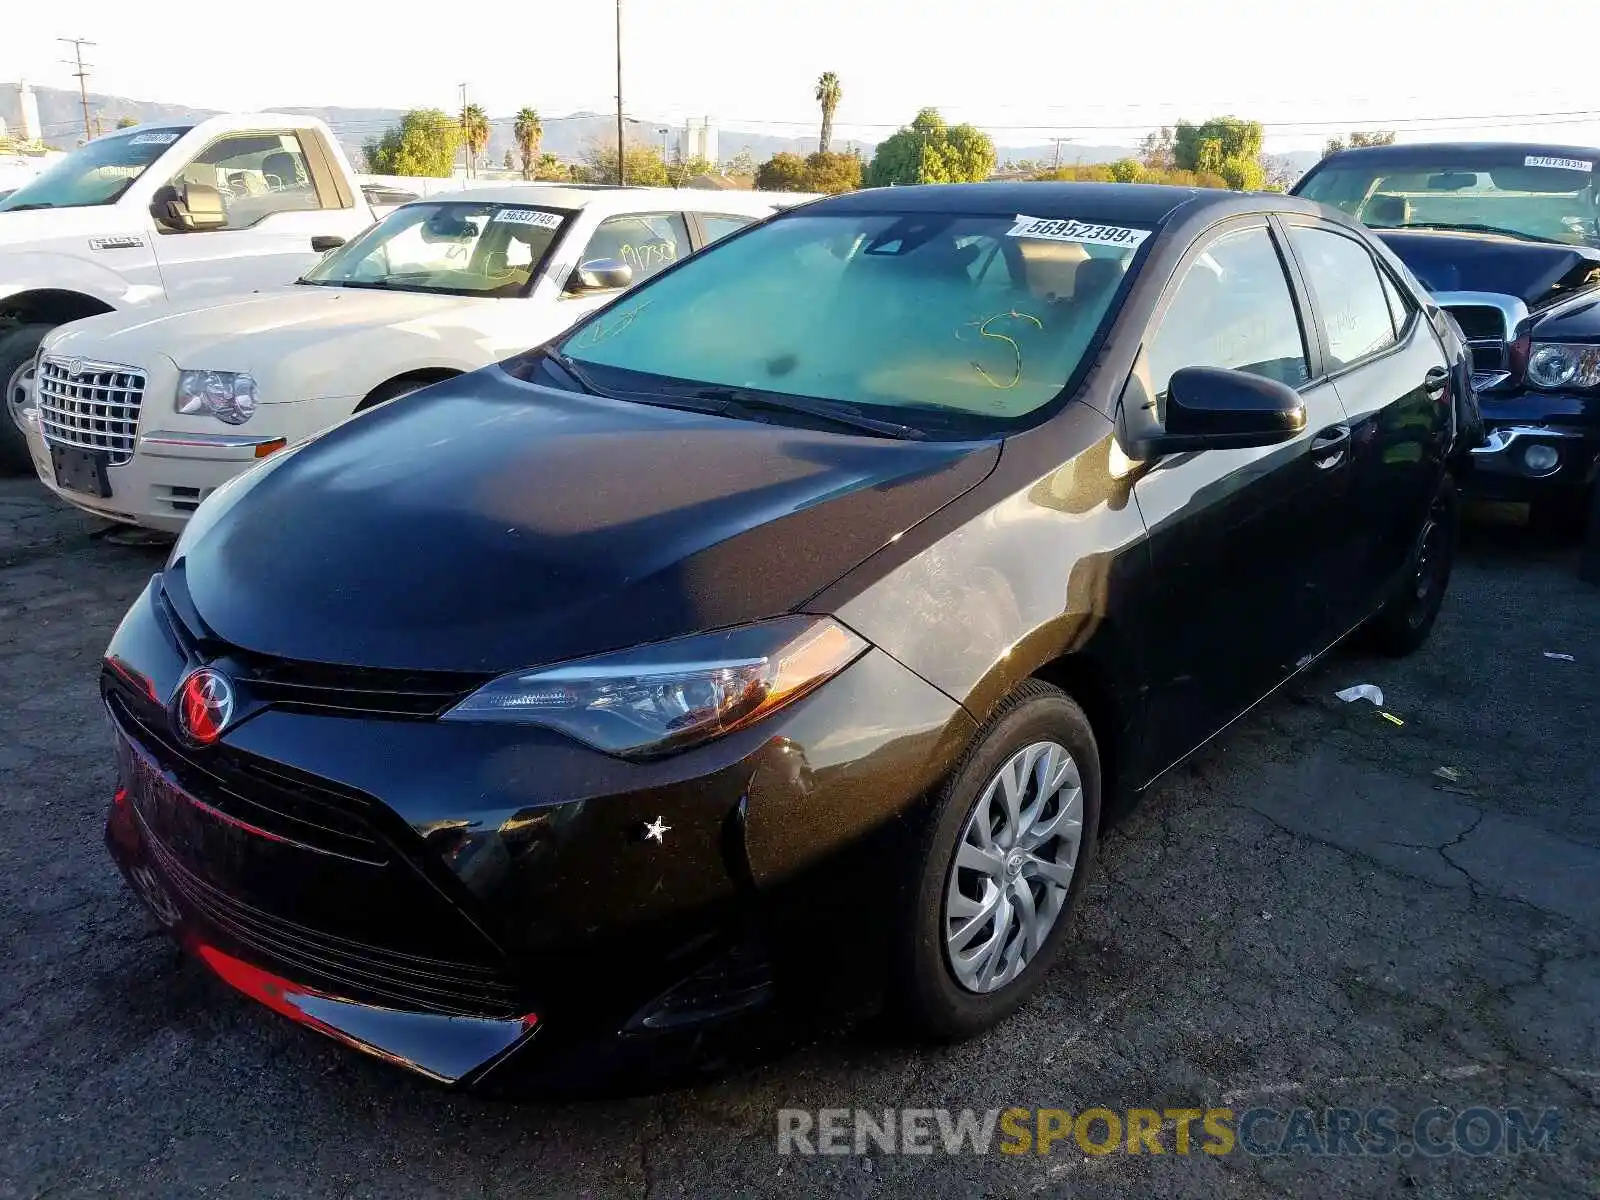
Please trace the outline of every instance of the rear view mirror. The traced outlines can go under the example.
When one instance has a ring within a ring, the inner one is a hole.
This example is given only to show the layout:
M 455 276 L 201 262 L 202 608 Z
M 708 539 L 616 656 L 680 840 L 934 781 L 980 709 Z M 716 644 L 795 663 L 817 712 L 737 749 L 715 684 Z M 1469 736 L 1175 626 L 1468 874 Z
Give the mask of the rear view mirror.
M 1246 372 L 1210 367 L 1190 367 L 1177 370 L 1170 379 L 1162 429 L 1144 440 L 1141 457 L 1206 450 L 1268 446 L 1289 440 L 1306 427 L 1306 411 L 1299 394 L 1283 383 Z
M 578 293 L 621 289 L 631 286 L 633 279 L 633 269 L 620 259 L 600 258 L 586 261 L 580 264 L 569 279 L 566 289 L 569 293 Z
M 1476 172 L 1442 172 L 1429 177 L 1425 188 L 1429 191 L 1460 191 L 1474 187 L 1479 180 Z
M 152 206 L 152 214 L 158 222 L 172 230 L 190 232 L 218 229 L 226 226 L 228 218 L 221 194 L 216 188 L 192 182 L 184 185 L 181 195 L 172 187 L 160 189 Z
M 423 242 L 427 244 L 456 244 L 469 242 L 477 236 L 478 230 L 476 226 L 466 219 L 447 213 L 439 213 L 427 219 L 421 226 L 420 235 Z

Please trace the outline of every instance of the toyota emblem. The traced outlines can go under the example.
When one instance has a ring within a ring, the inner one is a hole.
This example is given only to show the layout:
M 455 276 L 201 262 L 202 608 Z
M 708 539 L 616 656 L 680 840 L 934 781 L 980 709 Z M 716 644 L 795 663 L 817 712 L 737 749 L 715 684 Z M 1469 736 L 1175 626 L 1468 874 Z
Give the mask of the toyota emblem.
M 234 689 L 226 676 L 209 667 L 203 667 L 187 676 L 178 689 L 175 704 L 175 717 L 179 733 L 190 742 L 199 745 L 210 745 L 218 740 L 233 718 L 235 705 Z

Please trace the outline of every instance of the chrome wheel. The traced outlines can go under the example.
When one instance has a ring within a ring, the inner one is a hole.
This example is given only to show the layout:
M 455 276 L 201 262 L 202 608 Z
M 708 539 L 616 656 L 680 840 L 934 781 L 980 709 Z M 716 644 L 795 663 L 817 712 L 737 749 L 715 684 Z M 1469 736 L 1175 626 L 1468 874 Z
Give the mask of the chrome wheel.
M 1083 791 L 1078 766 L 1067 749 L 1055 742 L 1041 740 L 1015 753 L 985 786 L 959 838 L 946 882 L 943 924 L 946 960 L 957 983 L 970 992 L 991 993 L 1015 979 L 1038 953 L 1063 910 L 1076 865 L 1083 833 Z
M 10 418 L 18 429 L 24 429 L 22 412 L 31 403 L 35 374 L 35 359 L 30 356 L 27 360 L 12 371 L 5 383 L 5 398 L 6 408 Z

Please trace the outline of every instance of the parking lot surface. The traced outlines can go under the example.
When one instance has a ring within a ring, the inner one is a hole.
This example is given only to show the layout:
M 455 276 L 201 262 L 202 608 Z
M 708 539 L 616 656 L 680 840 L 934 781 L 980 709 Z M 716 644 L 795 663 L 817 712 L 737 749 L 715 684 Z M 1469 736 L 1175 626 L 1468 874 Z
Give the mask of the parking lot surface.
M 909 1047 L 870 1025 L 711 1085 L 626 1101 L 510 1104 L 454 1095 L 335 1046 L 230 993 L 154 933 L 104 853 L 100 830 L 114 775 L 95 682 L 100 653 L 120 615 L 165 554 L 102 541 L 102 526 L 53 504 L 33 481 L 0 480 L 0 950 L 0 1195 L 479 1196 L 1280 1196 L 1600 1196 L 1600 635 L 1600 592 L 1576 581 L 1569 549 L 1531 546 L 1518 528 L 1478 528 L 1467 538 L 1441 621 L 1423 653 L 1399 663 L 1344 652 L 1300 678 L 1159 785 L 1107 838 L 1070 947 L 1042 994 L 988 1038 L 949 1048 Z M 1388 1108 L 1412 1114 L 1432 1106 L 1559 1109 L 1561 1130 L 1552 1152 L 1469 1157 L 1174 1154 L 1085 1154 L 1069 1137 L 1046 1154 L 779 1156 L 776 1132 L 779 1109 L 883 1108 Z M 1358 681 L 1379 684 L 1395 725 L 1365 701 L 1343 705 L 1331 693 Z M 1460 780 L 1438 790 L 1437 767 L 1455 768 Z

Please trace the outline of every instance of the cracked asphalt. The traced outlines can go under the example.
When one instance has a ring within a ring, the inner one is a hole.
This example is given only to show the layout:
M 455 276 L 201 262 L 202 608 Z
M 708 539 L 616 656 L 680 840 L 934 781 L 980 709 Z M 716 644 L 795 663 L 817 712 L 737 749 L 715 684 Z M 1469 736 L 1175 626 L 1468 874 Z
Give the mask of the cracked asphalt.
M 1068 952 L 1039 998 L 988 1038 L 956 1047 L 910 1048 L 869 1025 L 710 1085 L 629 1101 L 508 1104 L 452 1095 L 335 1046 L 226 991 L 152 932 L 102 850 L 100 825 L 114 775 L 94 683 L 99 655 L 117 619 L 162 555 L 98 540 L 99 525 L 53 504 L 31 480 L 0 480 L 0 802 L 6 829 L 0 844 L 0 1195 L 479 1196 L 1228 1196 L 1600 1196 L 1600 720 L 1600 592 L 1575 580 L 1572 550 L 1531 545 L 1518 528 L 1480 527 L 1469 536 L 1439 626 L 1422 654 L 1400 663 L 1343 653 L 1302 678 L 1169 777 L 1107 838 Z M 1481 1157 L 1176 1155 L 1086 1155 L 1068 1139 L 1042 1155 L 779 1157 L 775 1116 L 780 1108 L 1231 1107 L 1387 1107 L 1408 1115 L 1435 1105 L 1558 1108 L 1562 1128 L 1553 1152 Z M 1401 726 L 1331 693 L 1354 682 L 1376 682 Z M 1438 766 L 1459 770 L 1462 782 L 1436 790 Z

